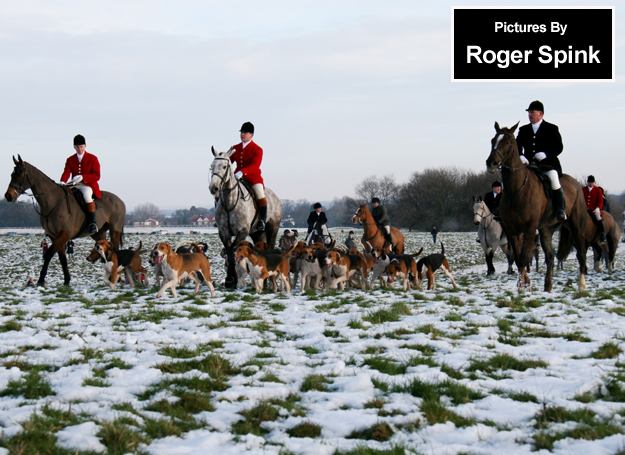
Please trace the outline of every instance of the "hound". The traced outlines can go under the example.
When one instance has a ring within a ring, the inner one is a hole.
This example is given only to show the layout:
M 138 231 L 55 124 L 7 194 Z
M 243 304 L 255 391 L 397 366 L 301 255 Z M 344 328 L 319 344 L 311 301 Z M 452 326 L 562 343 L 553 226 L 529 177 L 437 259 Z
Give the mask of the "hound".
M 171 288 L 174 298 L 178 298 L 175 288 L 181 279 L 188 278 L 192 279 L 196 284 L 194 295 L 197 295 L 200 285 L 200 281 L 195 273 L 201 272 L 211 292 L 211 296 L 215 298 L 214 287 L 211 280 L 210 268 L 210 264 L 207 258 L 201 253 L 185 253 L 177 254 L 168 243 L 162 242 L 158 242 L 152 251 L 151 256 L 155 265 L 161 265 L 161 269 L 164 276 L 164 284 L 157 294 L 157 298 L 162 297 L 167 289 Z M 201 250 L 197 245 L 193 244 L 196 249 Z
M 240 245 L 237 249 L 235 255 L 235 259 L 237 263 L 244 261 L 248 263 L 248 267 L 254 283 L 257 292 L 261 293 L 263 289 L 263 283 L 266 278 L 271 278 L 274 286 L 274 292 L 277 292 L 278 288 L 276 278 L 281 279 L 281 290 L 286 289 L 286 293 L 289 294 L 291 288 L 289 278 L 289 264 L 286 255 L 280 255 L 272 254 L 266 255 L 257 254 L 248 245 Z
M 414 254 L 400 255 L 393 254 L 387 249 L 372 249 L 371 254 L 373 258 L 374 264 L 372 268 L 372 276 L 370 284 L 370 289 L 372 289 L 376 279 L 379 278 L 383 287 L 387 286 L 386 274 L 385 270 L 394 258 L 403 258 L 403 260 L 409 269 L 410 265 L 410 261 L 421 255 L 424 249 L 422 245 L 420 251 Z
M 148 284 L 146 269 L 141 266 L 141 255 L 142 242 L 140 242 L 138 251 L 130 250 L 115 250 L 109 241 L 104 239 L 97 242 L 86 259 L 93 264 L 99 259 L 104 263 L 104 282 L 113 290 L 121 277 L 120 273 L 124 271 L 127 280 L 131 288 L 134 286 L 134 276 L 144 274 L 145 278 L 145 284 Z
M 443 271 L 451 280 L 454 288 L 457 288 L 456 282 L 451 274 L 449 264 L 444 254 L 445 252 L 443 244 L 441 240 L 442 251 L 441 253 L 433 254 L 420 259 L 417 263 L 417 281 L 419 288 L 425 277 L 428 279 L 428 290 L 434 290 L 436 286 L 436 274 L 439 269 Z
M 410 285 L 410 287 L 420 287 L 420 285 L 417 281 L 417 265 L 413 257 L 406 255 L 402 255 L 402 257 L 397 257 L 391 260 L 391 262 L 385 267 L 386 281 L 391 285 L 389 286 L 394 287 L 394 283 L 398 278 L 402 278 L 403 282 L 403 290 L 406 291 Z
M 344 282 L 349 280 L 352 276 L 356 274 L 360 275 L 361 281 L 360 285 L 363 290 L 367 287 L 368 268 L 366 259 L 359 253 L 355 255 L 347 254 L 341 254 L 334 251 L 329 251 L 326 256 L 325 261 L 331 268 L 331 275 L 336 277 L 331 282 L 329 287 L 332 289 L 339 285 L 342 291 L 344 288 Z M 326 280 L 331 281 L 331 276 L 326 276 Z

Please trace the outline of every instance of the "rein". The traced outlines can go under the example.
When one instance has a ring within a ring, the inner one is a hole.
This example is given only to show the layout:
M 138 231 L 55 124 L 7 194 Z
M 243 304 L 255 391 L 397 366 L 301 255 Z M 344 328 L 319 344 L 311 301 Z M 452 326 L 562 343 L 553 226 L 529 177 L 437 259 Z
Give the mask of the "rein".
M 236 235 L 232 228 L 230 220 L 230 215 L 234 210 L 240 200 L 247 201 L 251 199 L 252 196 L 248 191 L 247 198 L 244 192 L 242 183 L 237 180 L 235 185 L 229 188 L 223 188 L 224 184 L 230 183 L 230 174 L 229 170 L 231 169 L 229 158 L 221 157 L 215 157 L 214 160 L 225 160 L 229 164 L 223 176 L 212 171 L 212 176 L 218 177 L 222 182 L 220 186 L 219 193 L 221 196 L 220 201 L 222 204 L 227 215 L 228 228 L 229 234 Z M 226 199 L 234 190 L 237 190 L 235 202 L 229 208 L 226 204 Z
M 504 192 L 506 192 L 511 196 L 520 192 L 524 188 L 528 181 L 530 170 L 529 172 L 528 164 L 524 164 L 518 167 L 512 167 L 504 164 L 508 159 L 513 151 L 516 140 L 512 134 L 508 132 L 500 132 L 503 134 L 512 137 L 512 141 L 511 141 L 507 151 L 504 156 L 497 148 L 492 148 L 491 153 L 495 152 L 494 153 L 501 158 L 501 163 L 498 168 L 502 173 L 502 177 L 504 172 L 509 173 L 522 169 L 526 168 L 526 175 L 523 183 L 519 189 L 513 192 L 508 189 L 509 185 L 504 185 Z
M 366 241 L 370 240 L 376 237 L 380 231 L 380 229 L 377 223 L 369 223 L 363 222 L 360 215 L 358 215 L 358 219 L 361 225 L 370 226 L 376 226 L 376 230 L 374 234 L 372 236 L 364 238 L 366 237 L 363 236 L 363 240 Z
M 25 183 L 27 182 L 32 191 L 32 181 L 28 173 L 27 163 L 24 163 L 24 178 L 19 187 L 11 183 L 8 185 L 18 193 L 18 196 L 24 194 L 39 202 L 37 198 L 60 188 L 64 189 L 65 196 L 59 200 L 55 206 L 50 210 L 48 211 L 47 215 L 43 215 L 36 207 L 36 206 L 33 200 L 33 207 L 36 213 L 41 216 L 46 220 L 59 205 L 66 199 L 68 211 L 71 215 L 71 208 L 69 198 L 69 190 L 65 187 L 57 184 L 49 190 L 36 194 L 28 194 L 23 188 Z M 41 204 L 39 204 L 40 208 Z

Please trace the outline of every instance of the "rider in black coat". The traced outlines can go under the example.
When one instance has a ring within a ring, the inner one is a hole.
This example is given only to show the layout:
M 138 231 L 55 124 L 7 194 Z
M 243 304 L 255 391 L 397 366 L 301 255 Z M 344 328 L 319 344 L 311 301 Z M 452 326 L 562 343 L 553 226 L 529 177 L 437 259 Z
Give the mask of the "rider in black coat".
M 552 195 L 558 221 L 566 220 L 564 191 L 561 186 L 559 179 L 563 172 L 558 157 L 563 150 L 562 139 L 557 126 L 543 120 L 544 110 L 543 104 L 539 101 L 533 101 L 527 109 L 530 123 L 521 127 L 517 137 L 517 143 L 521 159 L 526 164 L 533 162 L 539 165 L 551 181 Z

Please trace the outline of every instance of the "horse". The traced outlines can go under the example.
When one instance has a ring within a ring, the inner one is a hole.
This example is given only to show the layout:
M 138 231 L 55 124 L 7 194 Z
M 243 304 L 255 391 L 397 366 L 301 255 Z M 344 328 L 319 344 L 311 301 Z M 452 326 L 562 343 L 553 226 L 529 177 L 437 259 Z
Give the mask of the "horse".
M 606 235 L 607 243 L 600 243 L 599 238 L 599 231 L 596 225 L 593 221 L 594 216 L 591 212 L 587 211 L 588 217 L 586 228 L 584 232 L 584 246 L 585 252 L 590 246 L 593 250 L 594 262 L 594 269 L 597 273 L 601 273 L 601 259 L 605 257 L 606 266 L 610 275 L 613 270 L 613 262 L 619 243 L 621 235 L 621 231 L 619 226 L 610 213 L 606 212 L 602 213 L 603 222 Z M 560 236 L 560 240 L 556 254 L 559 261 L 564 261 L 571 251 L 573 244 L 569 231 L 561 231 Z
M 235 151 L 232 147 L 226 152 L 217 152 L 211 147 L 214 158 L 210 168 L 209 192 L 218 199 L 215 210 L 215 217 L 220 238 L 227 255 L 227 274 L 225 286 L 229 288 L 235 288 L 237 283 L 234 252 L 240 243 L 250 236 L 254 242 L 265 241 L 270 247 L 274 249 L 282 216 L 282 206 L 280 200 L 271 189 L 265 187 L 265 193 L 268 204 L 266 227 L 264 231 L 255 231 L 256 204 L 252 190 L 235 178 L 230 157 Z
M 386 240 L 382 232 L 382 228 L 376 223 L 366 204 L 361 204 L 355 215 L 353 216 L 352 221 L 355 224 L 361 224 L 365 227 L 361 242 L 365 247 L 366 253 L 370 253 L 372 249 L 383 249 Z M 396 254 L 404 254 L 404 236 L 398 228 L 391 227 L 391 234 L 393 241 L 393 247 L 392 252 Z
M 508 259 L 508 267 L 507 274 L 511 276 L 514 272 L 512 268 L 514 261 L 514 256 L 508 244 L 507 238 L 503 232 L 503 228 L 499 220 L 498 222 L 480 196 L 478 200 L 474 197 L 474 204 L 473 208 L 474 216 L 474 224 L 479 225 L 478 232 L 478 236 L 485 255 L 487 266 L 487 275 L 491 275 L 495 273 L 495 268 L 493 264 L 493 259 L 495 251 L 500 247 Z
M 503 181 L 503 195 L 500 205 L 500 213 L 519 273 L 518 290 L 531 289 L 529 277 L 526 270 L 533 247 L 536 229 L 538 229 L 547 267 L 544 284 L 544 292 L 551 292 L 554 261 L 552 242 L 553 233 L 561 226 L 569 230 L 572 242 L 575 247 L 579 264 L 579 290 L 585 290 L 586 260 L 586 249 L 582 246 L 588 218 L 582 188 L 576 180 L 567 174 L 563 174 L 560 181 L 565 193 L 567 220 L 563 223 L 558 222 L 554 213 L 551 200 L 547 198 L 543 184 L 537 174 L 521 161 L 517 144 L 514 134 L 519 122 L 511 128 L 502 128 L 495 122 L 496 134 L 491 141 L 491 151 L 486 161 L 487 171 L 491 173 L 501 170 Z
M 69 187 L 58 184 L 34 166 L 26 162 L 18 155 L 18 160 L 12 157 L 15 165 L 5 197 L 8 202 L 13 202 L 30 188 L 40 208 L 40 223 L 52 242 L 44 257 L 44 261 L 37 284 L 44 287 L 49 264 L 54 254 L 58 253 L 64 276 L 64 284 L 69 285 L 71 277 L 69 272 L 65 244 L 71 239 L 89 236 L 97 242 L 106 238 L 106 231 L 110 230 L 110 237 L 114 249 L 118 249 L 122 240 L 122 232 L 125 220 L 126 208 L 124 202 L 117 196 L 110 192 L 102 191 L 102 198 L 96 200 L 98 232 L 90 236 L 86 227 L 86 215 L 78 202 L 71 192 Z

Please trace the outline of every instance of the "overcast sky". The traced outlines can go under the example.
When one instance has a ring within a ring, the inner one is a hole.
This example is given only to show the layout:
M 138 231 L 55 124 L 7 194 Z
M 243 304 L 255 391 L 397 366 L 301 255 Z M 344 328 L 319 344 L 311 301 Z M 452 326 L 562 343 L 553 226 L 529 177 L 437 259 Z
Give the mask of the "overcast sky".
M 526 107 L 536 98 L 545 104 L 545 119 L 559 125 L 565 146 L 561 161 L 565 172 L 579 178 L 593 172 L 598 183 L 614 194 L 625 190 L 624 162 L 625 94 L 623 82 L 623 3 L 552 1 L 549 6 L 616 6 L 616 82 L 588 83 L 477 83 L 451 82 L 451 7 L 476 5 L 472 2 L 298 0 L 286 1 L 118 0 L 74 1 L 3 1 L 0 19 L 0 158 L 0 187 L 7 188 L 12 165 L 11 155 L 17 155 L 59 180 L 66 158 L 73 153 L 72 137 L 80 133 L 87 138 L 87 150 L 98 156 L 102 169 L 101 188 L 120 195 L 130 212 L 139 203 L 153 202 L 163 209 L 214 206 L 207 187 L 212 145 L 220 152 L 239 142 L 240 124 L 249 120 L 256 126 L 254 141 L 264 149 L 262 171 L 265 183 L 283 199 L 329 200 L 354 193 L 354 187 L 367 176 L 393 174 L 399 183 L 407 181 L 411 173 L 430 167 L 453 166 L 483 171 L 496 121 L 505 126 L 527 122 Z M 499 1 L 478 4 L 509 7 L 518 3 Z M 546 5 L 542 2 L 522 2 L 526 5 Z

